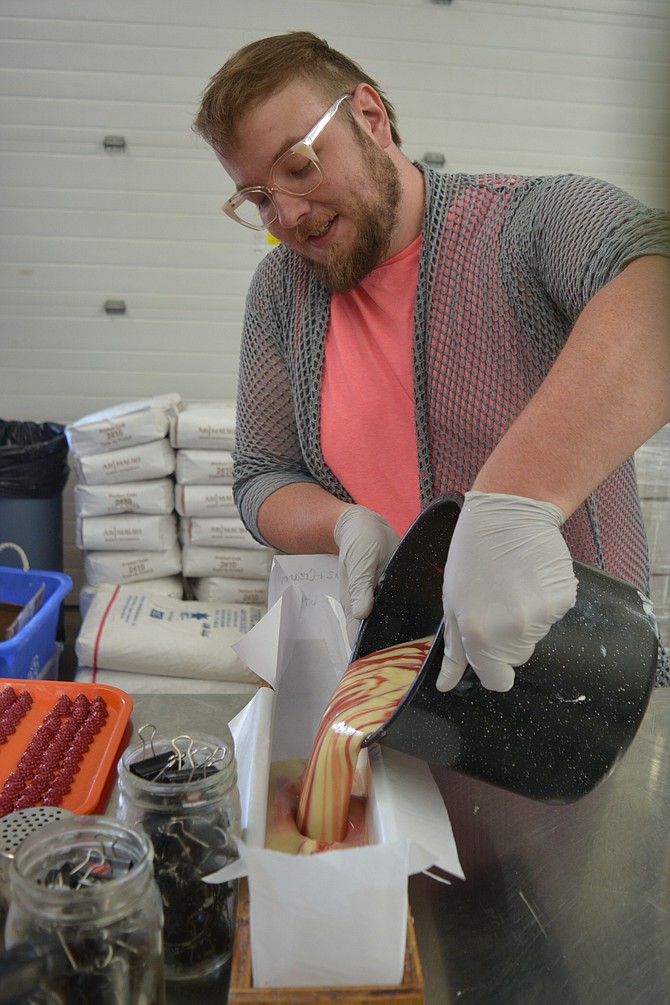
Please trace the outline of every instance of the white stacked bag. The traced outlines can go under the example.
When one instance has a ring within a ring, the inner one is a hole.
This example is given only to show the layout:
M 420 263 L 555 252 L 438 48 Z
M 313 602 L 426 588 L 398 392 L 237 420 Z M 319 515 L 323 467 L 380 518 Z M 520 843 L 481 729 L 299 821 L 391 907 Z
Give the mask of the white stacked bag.
M 177 519 L 174 510 L 174 482 L 175 452 L 168 438 L 170 421 L 185 406 L 179 393 L 170 393 L 149 399 L 122 404 L 82 418 L 68 425 L 65 429 L 77 482 L 74 491 L 76 545 L 83 551 L 85 584 L 80 594 L 80 607 L 84 615 L 96 588 L 104 584 L 126 584 L 150 581 L 155 591 L 182 598 L 183 589 Z
M 191 405 L 173 417 L 170 424 L 170 442 L 176 450 L 175 487 L 175 505 L 179 518 L 179 532 L 182 549 L 182 568 L 189 590 L 196 599 L 247 604 L 267 605 L 267 589 L 273 551 L 259 544 L 246 529 L 239 516 L 232 495 L 233 471 L 232 451 L 235 433 L 235 402 L 226 401 L 207 405 Z
M 265 609 L 257 606 L 182 600 L 152 592 L 152 582 L 121 586 L 103 585 L 98 588 L 85 617 L 75 645 L 78 662 L 77 680 L 85 682 L 97 681 L 137 693 L 178 691 L 254 692 L 258 679 L 236 654 L 233 645 L 260 620 Z

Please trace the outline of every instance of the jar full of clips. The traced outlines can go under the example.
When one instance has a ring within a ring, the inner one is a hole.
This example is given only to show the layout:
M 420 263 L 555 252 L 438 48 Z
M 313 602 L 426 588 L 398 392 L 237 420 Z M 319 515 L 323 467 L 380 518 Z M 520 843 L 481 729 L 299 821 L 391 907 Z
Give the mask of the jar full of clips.
M 23 1000 L 30 1005 L 55 1005 L 59 1003 L 109 1005 L 164 1005 L 165 993 L 162 947 L 162 902 L 152 873 L 152 846 L 144 834 L 123 822 L 100 816 L 74 816 L 45 824 L 22 841 L 9 867 L 10 902 L 5 934 L 6 948 L 18 963 L 31 953 L 36 957 L 32 970 L 19 967 L 10 979 L 11 990 L 19 995 L 21 979 L 27 983 Z
M 142 740 L 125 751 L 119 763 L 119 801 L 117 815 L 142 829 L 151 841 L 154 849 L 154 872 L 162 899 L 164 914 L 163 936 L 166 980 L 185 980 L 212 975 L 229 962 L 232 953 L 237 899 L 237 881 L 215 885 L 203 883 L 203 878 L 238 856 L 235 841 L 240 831 L 240 803 L 232 735 L 226 726 L 222 739 L 203 734 L 196 736 L 158 736 L 153 726 L 144 726 L 139 732 Z

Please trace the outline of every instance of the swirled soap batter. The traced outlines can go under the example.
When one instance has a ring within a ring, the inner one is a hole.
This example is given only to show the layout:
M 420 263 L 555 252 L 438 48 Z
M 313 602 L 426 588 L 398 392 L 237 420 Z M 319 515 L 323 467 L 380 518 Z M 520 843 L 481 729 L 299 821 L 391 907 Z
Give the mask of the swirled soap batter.
M 348 816 L 354 771 L 363 740 L 385 722 L 397 707 L 418 674 L 433 641 L 433 636 L 423 638 L 384 649 L 357 660 L 348 667 L 334 692 L 321 721 L 303 779 L 296 819 L 297 827 L 302 834 L 316 842 L 328 844 L 345 841 L 348 829 Z
M 272 850 L 290 854 L 310 854 L 340 848 L 356 847 L 367 843 L 366 806 L 367 801 L 365 782 L 359 771 L 355 771 L 347 816 L 347 830 L 343 841 L 337 842 L 318 841 L 304 835 L 298 829 L 296 818 L 303 776 L 307 765 L 307 759 L 274 761 L 271 766 L 268 793 L 265 847 Z

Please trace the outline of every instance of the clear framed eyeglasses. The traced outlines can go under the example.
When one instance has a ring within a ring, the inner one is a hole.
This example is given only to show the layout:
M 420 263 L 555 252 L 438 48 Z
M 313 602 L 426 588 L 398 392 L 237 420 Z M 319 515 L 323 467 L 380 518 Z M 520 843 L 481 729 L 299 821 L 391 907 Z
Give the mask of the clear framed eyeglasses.
M 313 148 L 313 144 L 345 100 L 351 98 L 351 94 L 343 94 L 333 103 L 303 139 L 294 144 L 275 161 L 270 170 L 270 186 L 249 186 L 241 189 L 222 205 L 223 212 L 241 225 L 259 231 L 268 227 L 278 218 L 278 211 L 273 198 L 273 191 L 296 196 L 305 196 L 315 191 L 324 179 L 323 168 Z

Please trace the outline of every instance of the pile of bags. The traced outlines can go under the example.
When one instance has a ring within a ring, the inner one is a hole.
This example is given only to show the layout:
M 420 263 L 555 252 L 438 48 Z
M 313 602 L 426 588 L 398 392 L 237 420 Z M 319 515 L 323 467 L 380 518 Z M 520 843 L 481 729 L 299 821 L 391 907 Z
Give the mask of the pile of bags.
M 85 582 L 80 592 L 82 626 L 75 645 L 79 666 L 77 680 L 95 680 L 129 689 L 128 672 L 133 674 L 132 691 L 215 690 L 214 683 L 226 690 L 255 686 L 258 680 L 237 657 L 232 647 L 267 611 L 268 580 L 274 552 L 255 541 L 241 522 L 232 497 L 232 452 L 235 430 L 235 402 L 186 406 L 179 394 L 172 393 L 112 407 L 74 422 L 65 429 L 77 481 L 74 491 L 77 546 L 83 551 Z

